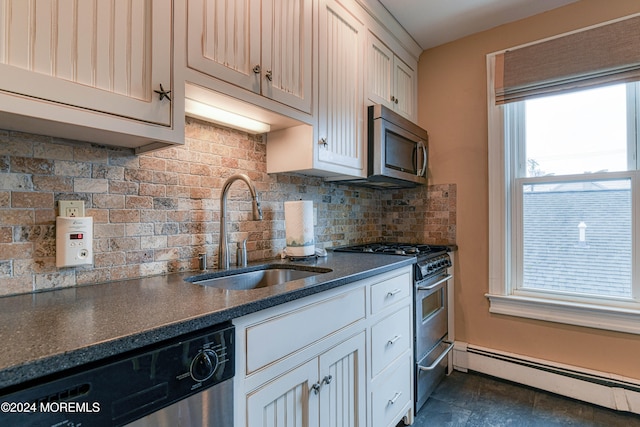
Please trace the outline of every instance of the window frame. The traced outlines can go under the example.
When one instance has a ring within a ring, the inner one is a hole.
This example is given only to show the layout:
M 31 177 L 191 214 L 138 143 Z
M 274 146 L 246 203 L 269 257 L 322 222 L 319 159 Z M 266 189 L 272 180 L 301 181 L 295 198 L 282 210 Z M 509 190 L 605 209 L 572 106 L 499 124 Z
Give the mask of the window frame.
M 632 284 L 635 300 L 620 300 L 608 298 L 600 300 L 542 292 L 516 289 L 516 283 L 518 265 L 515 261 L 522 256 L 515 233 L 520 231 L 517 214 L 521 216 L 521 201 L 514 203 L 518 190 L 517 185 L 521 185 L 524 179 L 518 177 L 518 163 L 521 159 L 522 148 L 505 143 L 511 138 L 524 139 L 524 126 L 505 126 L 506 122 L 513 121 L 512 114 L 522 114 L 524 108 L 495 105 L 495 59 L 502 51 L 487 55 L 488 146 L 489 210 L 489 291 L 486 295 L 490 303 L 489 311 L 493 313 L 636 334 L 640 334 L 640 301 L 638 297 L 640 278 L 640 256 L 637 219 L 640 212 L 640 160 L 637 155 L 640 141 L 640 127 L 636 122 L 640 108 L 640 84 L 628 85 L 628 123 L 628 140 L 634 140 L 636 144 L 627 144 L 629 171 L 582 175 L 575 175 L 550 178 L 554 180 L 587 180 L 618 177 L 631 179 L 632 195 Z

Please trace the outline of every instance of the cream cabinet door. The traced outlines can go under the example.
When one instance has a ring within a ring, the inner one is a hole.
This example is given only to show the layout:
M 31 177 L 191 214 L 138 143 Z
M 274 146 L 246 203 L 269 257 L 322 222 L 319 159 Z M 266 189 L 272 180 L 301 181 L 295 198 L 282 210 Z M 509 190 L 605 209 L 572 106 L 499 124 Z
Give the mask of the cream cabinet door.
M 318 370 L 318 362 L 316 358 L 302 365 L 273 380 L 247 396 L 247 420 L 246 427 L 318 427 L 318 407 L 319 397 L 310 389 L 317 382 Z
M 416 101 L 416 76 L 414 70 L 397 57 L 394 57 L 394 94 L 392 97 L 395 107 L 395 111 L 407 118 L 415 122 L 417 120 Z
M 312 0 L 263 0 L 262 15 L 262 59 L 261 63 L 262 75 L 262 94 L 277 101 L 305 112 L 311 113 L 312 69 Z
M 128 0 L 75 1 L 67 0 L 0 0 L 0 91 L 21 95 L 31 98 L 168 126 L 171 122 L 171 101 L 155 92 L 162 85 L 164 91 L 172 90 L 171 70 L 172 34 L 172 1 Z
M 335 0 L 322 0 L 319 13 L 319 38 L 318 42 L 319 54 L 319 83 L 318 140 L 315 148 L 318 154 L 317 158 L 323 170 L 357 176 L 366 176 L 365 165 L 363 131 L 364 131 L 363 58 L 365 30 L 363 22 L 355 15 Z
M 384 105 L 391 109 L 395 108 L 392 100 L 394 71 L 394 53 L 375 36 L 369 32 L 368 36 L 367 55 L 367 65 L 368 67 L 366 75 L 368 84 L 368 98 L 374 103 Z
M 364 427 L 366 423 L 366 399 L 365 356 L 366 347 L 365 340 L 365 333 L 363 332 L 327 351 L 319 357 L 319 363 L 320 427 Z
M 261 73 L 261 55 L 260 0 L 188 0 L 187 25 L 187 60 L 188 66 L 205 74 L 225 81 L 253 92 L 260 93 Z

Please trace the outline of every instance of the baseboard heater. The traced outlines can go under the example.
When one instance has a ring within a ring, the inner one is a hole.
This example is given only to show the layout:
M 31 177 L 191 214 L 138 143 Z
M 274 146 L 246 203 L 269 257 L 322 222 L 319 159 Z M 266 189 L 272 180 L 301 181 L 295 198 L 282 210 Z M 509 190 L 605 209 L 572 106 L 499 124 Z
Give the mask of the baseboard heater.
M 454 368 L 461 371 L 473 371 L 489 375 L 572 398 L 620 411 L 624 411 L 640 414 L 640 380 L 555 363 L 471 345 L 465 343 L 455 342 L 453 360 Z

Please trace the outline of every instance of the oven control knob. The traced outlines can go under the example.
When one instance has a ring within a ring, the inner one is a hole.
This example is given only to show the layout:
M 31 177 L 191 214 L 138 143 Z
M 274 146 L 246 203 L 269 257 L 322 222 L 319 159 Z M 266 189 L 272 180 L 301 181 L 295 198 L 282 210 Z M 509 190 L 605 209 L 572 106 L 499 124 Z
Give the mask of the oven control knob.
M 205 349 L 199 352 L 194 358 L 191 363 L 190 372 L 191 377 L 196 381 L 200 382 L 205 381 L 211 377 L 215 372 L 218 365 L 218 356 L 213 350 Z

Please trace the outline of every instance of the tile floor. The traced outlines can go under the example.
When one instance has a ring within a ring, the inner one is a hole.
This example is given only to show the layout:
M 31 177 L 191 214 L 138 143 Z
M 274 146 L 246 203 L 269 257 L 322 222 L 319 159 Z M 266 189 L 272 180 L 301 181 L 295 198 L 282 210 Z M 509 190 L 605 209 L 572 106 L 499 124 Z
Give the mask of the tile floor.
M 504 426 L 533 427 L 577 426 L 582 427 L 625 427 L 640 426 L 640 415 L 614 411 L 571 399 L 475 373 L 464 373 L 455 371 L 441 383 L 417 415 L 413 427 L 460 427 L 483 426 L 500 427 Z

